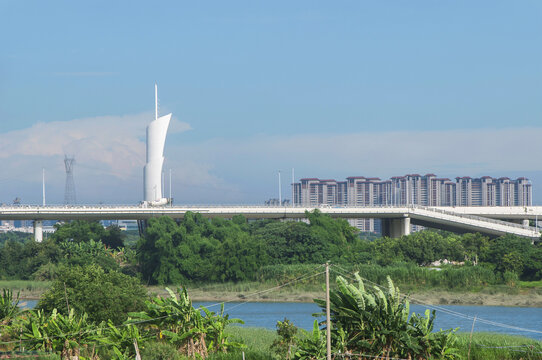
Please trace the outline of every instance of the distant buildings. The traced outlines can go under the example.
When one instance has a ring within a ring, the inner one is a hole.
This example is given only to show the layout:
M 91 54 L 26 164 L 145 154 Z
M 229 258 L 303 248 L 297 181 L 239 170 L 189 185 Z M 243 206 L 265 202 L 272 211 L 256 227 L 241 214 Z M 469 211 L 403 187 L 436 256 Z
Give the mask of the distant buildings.
M 403 176 L 393 177 L 388 180 L 372 177 L 349 177 L 344 181 L 338 181 L 330 179 L 305 178 L 294 184 L 292 197 L 295 205 L 306 206 L 332 205 L 337 206 L 393 206 L 408 205 L 435 206 L 527 206 L 532 205 L 532 186 L 528 179 L 524 177 L 513 180 L 504 176 L 497 179 L 487 176 L 479 178 L 463 177 L 457 177 L 454 182 L 447 178 L 439 178 L 433 174 L 420 175 L 415 173 Z M 363 231 L 375 231 L 375 226 L 379 228 L 373 219 L 358 219 L 351 222 Z

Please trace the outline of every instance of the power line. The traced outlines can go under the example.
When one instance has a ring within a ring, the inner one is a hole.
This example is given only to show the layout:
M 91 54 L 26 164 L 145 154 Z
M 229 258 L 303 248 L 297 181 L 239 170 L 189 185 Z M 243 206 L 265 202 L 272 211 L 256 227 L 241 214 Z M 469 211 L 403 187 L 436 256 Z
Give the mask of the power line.
M 459 317 L 464 319 L 473 320 L 474 316 L 466 314 L 449 309 L 444 308 L 440 306 L 427 304 L 420 300 L 413 297 L 403 296 L 414 300 L 416 304 L 425 306 L 431 309 L 443 312 L 453 316 Z M 521 331 L 542 334 L 542 331 L 524 328 L 512 325 L 497 322 L 477 317 L 475 321 L 489 325 Z M 355 281 L 356 279 L 351 277 L 350 272 L 343 268 L 338 265 L 331 265 L 334 267 L 338 268 L 342 270 L 342 272 L 338 271 L 337 272 L 348 277 L 350 279 Z M 366 282 L 380 288 L 388 293 L 388 288 L 364 278 L 361 279 Z
M 4 345 L 16 343 L 40 340 L 49 340 L 64 337 L 87 334 L 104 330 L 111 330 L 108 326 L 106 327 L 99 327 L 81 332 L 78 332 L 69 334 L 65 334 L 61 336 L 55 336 L 32 339 L 21 339 L 9 341 L 1 342 L 0 343 Z M 320 272 L 318 273 L 310 274 L 301 276 L 295 279 L 283 284 L 264 290 L 247 295 L 246 297 L 252 297 L 261 294 L 277 290 L 283 287 L 291 285 L 296 282 L 300 281 L 320 275 L 325 272 Z M 124 324 L 117 326 L 117 328 L 151 322 L 161 319 L 178 316 L 173 314 L 172 314 L 154 318 L 136 321 L 130 321 Z M 226 303 L 235 302 L 232 300 L 230 301 L 222 302 L 210 305 L 204 308 L 208 308 L 220 305 Z M 234 308 L 245 304 L 250 301 L 246 301 L 231 308 Z M 325 265 L 319 265 L 312 271 L 315 271 L 319 268 Z

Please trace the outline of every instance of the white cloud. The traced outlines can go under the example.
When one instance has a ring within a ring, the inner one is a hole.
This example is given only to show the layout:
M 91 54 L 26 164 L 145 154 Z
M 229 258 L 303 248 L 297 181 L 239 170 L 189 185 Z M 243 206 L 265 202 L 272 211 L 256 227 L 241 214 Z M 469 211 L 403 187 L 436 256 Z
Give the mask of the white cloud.
M 542 165 L 533 158 L 542 151 L 542 128 L 512 128 L 510 129 L 486 129 L 472 130 L 392 132 L 337 134 L 320 134 L 289 136 L 257 136 L 244 141 L 220 139 L 212 140 L 199 146 L 197 152 L 226 166 L 240 158 L 250 163 L 265 163 L 272 167 L 280 166 L 284 168 L 295 166 L 311 169 L 315 172 L 339 173 L 348 172 L 354 175 L 392 176 L 414 171 L 444 173 L 453 173 L 457 175 L 499 171 L 542 170 Z
M 48 187 L 56 188 L 59 195 L 64 184 L 65 172 L 63 161 L 65 154 L 76 158 L 75 173 L 76 188 L 80 199 L 95 197 L 108 192 L 102 188 L 109 183 L 109 187 L 118 189 L 119 195 L 129 197 L 122 192 L 135 183 L 142 183 L 141 175 L 145 159 L 145 128 L 153 115 L 149 113 L 135 115 L 117 116 L 105 116 L 36 124 L 28 128 L 4 133 L 0 133 L 0 162 L 2 169 L 0 176 L 0 201 L 6 201 L 23 191 L 18 190 L 28 183 L 41 182 L 41 169 L 45 168 Z M 197 164 L 192 166 L 191 173 L 198 177 L 198 181 L 211 182 L 216 181 L 207 174 L 204 165 L 198 168 Z M 188 124 L 173 118 L 171 124 L 171 132 L 182 132 L 191 129 Z M 133 197 L 137 202 L 139 191 Z M 55 202 L 61 202 L 64 198 L 57 198 Z M 107 201 L 109 200 L 100 198 L 95 201 Z
M 177 202 L 198 203 L 260 203 L 276 194 L 276 171 L 281 168 L 284 172 L 284 194 L 289 194 L 289 169 L 295 167 L 297 178 L 310 176 L 341 179 L 353 175 L 374 176 L 383 178 L 410 173 L 434 173 L 440 176 L 518 176 L 524 173 L 532 179 L 536 196 L 538 180 L 533 178 L 542 173 L 542 164 L 536 161 L 536 155 L 542 152 L 542 128 L 495 129 L 328 134 L 311 134 L 276 136 L 258 135 L 241 139 L 218 138 L 196 143 L 182 142 L 182 138 L 190 138 L 189 133 L 180 137 L 170 137 L 166 142 L 166 161 L 164 167 L 167 183 L 169 168 L 173 174 L 173 192 Z M 137 201 L 141 198 L 142 172 L 145 156 L 145 127 L 153 114 L 98 117 L 61 122 L 39 123 L 29 128 L 0 134 L 0 201 L 10 201 L 24 184 L 33 189 L 35 202 L 39 201 L 39 186 L 42 166 L 46 168 L 47 180 L 57 197 L 56 202 L 62 201 L 65 174 L 63 164 L 64 154 L 74 155 L 77 162 L 75 170 L 76 188 L 81 202 L 116 202 Z M 174 119 L 169 132 L 182 132 L 190 129 L 189 125 Z

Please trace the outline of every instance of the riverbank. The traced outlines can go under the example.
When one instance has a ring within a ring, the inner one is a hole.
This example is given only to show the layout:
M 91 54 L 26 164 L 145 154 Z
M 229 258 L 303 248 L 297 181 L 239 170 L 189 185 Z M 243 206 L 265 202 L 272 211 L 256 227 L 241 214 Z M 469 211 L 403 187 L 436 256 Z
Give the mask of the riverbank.
M 409 295 L 412 303 L 436 305 L 470 305 L 495 306 L 542 307 L 542 292 L 540 288 L 511 288 L 510 287 L 490 287 L 462 292 L 430 289 L 426 290 L 405 290 L 401 292 Z M 313 286 L 273 288 L 271 284 L 249 283 L 239 284 L 211 284 L 192 288 L 188 287 L 189 293 L 193 301 L 209 301 L 213 302 L 228 301 L 285 302 L 311 302 L 316 298 L 324 298 L 324 292 L 321 287 Z M 150 292 L 162 295 L 168 294 L 164 288 L 154 286 L 148 288 Z
M 489 287 L 462 292 L 437 289 L 409 289 L 401 288 L 402 292 L 410 296 L 411 302 L 435 305 L 473 305 L 498 306 L 542 307 L 542 288 L 523 285 L 519 287 L 509 287 L 505 286 Z M 324 294 L 322 287 L 315 285 L 283 286 L 267 283 L 244 282 L 235 284 L 231 283 L 220 284 L 188 285 L 189 294 L 194 301 L 210 301 L 214 302 L 229 301 L 286 302 L 311 302 L 316 298 L 323 298 Z M 21 299 L 30 300 L 37 300 L 51 286 L 51 282 L 13 280 L 15 281 L 0 281 L 0 288 L 12 289 L 15 293 L 20 292 Z M 163 295 L 167 294 L 164 287 L 154 286 L 147 286 L 148 292 Z M 176 286 L 170 286 L 173 290 Z

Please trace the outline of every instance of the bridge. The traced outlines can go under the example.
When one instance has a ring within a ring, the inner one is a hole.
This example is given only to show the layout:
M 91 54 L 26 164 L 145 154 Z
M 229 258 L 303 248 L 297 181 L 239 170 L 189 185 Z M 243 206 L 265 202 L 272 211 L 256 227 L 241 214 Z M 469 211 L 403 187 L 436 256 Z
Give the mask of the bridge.
M 165 216 L 180 220 L 188 211 L 199 213 L 208 218 L 218 217 L 231 218 L 236 215 L 242 215 L 249 219 L 306 219 L 306 211 L 310 212 L 316 209 L 335 218 L 353 219 L 366 218 L 382 219 L 383 235 L 393 237 L 409 234 L 411 224 L 458 232 L 479 232 L 493 237 L 511 234 L 534 239 L 540 238 L 540 232 L 537 227 L 529 227 L 529 220 L 538 221 L 538 217 L 542 217 L 542 206 L 514 207 L 425 207 L 421 206 L 369 207 L 332 207 L 328 206 L 314 207 L 230 206 L 162 206 L 158 207 L 132 206 L 109 206 L 105 205 L 88 206 L 0 206 L 0 220 L 34 220 L 34 234 L 36 241 L 42 241 L 42 220 L 147 220 L 154 217 Z

